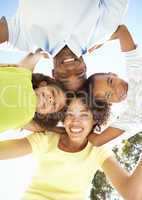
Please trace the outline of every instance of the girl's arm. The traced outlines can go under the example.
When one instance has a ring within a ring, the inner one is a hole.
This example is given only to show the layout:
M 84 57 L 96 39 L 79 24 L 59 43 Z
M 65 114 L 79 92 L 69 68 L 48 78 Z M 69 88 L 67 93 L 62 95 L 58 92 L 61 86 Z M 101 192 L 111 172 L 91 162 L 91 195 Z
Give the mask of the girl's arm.
M 64 127 L 53 127 L 47 128 L 43 127 L 38 124 L 33 120 L 33 121 L 23 127 L 23 129 L 24 129 L 34 132 L 47 132 L 45 131 L 49 132 L 47 131 L 56 132 L 60 134 L 65 134 L 66 133 Z
M 43 52 L 42 49 L 37 49 L 35 53 L 29 53 L 17 64 L 0 64 L 0 67 L 16 67 L 25 68 L 31 71 L 33 71 L 36 65 L 41 58 L 48 58 L 48 57 L 47 53 Z
M 132 174 L 132 175 L 129 174 L 121 167 L 116 159 L 112 157 L 109 158 L 104 161 L 104 162 L 102 167 L 105 173 L 105 174 L 109 179 L 113 185 L 123 197 L 124 199 L 129 200 L 141 200 L 142 198 L 142 161 L 140 160 L 136 168 Z
M 12 140 L 0 141 L 0 160 L 11 159 L 11 158 L 15 158 L 26 155 L 32 153 L 32 149 L 30 144 L 26 138 L 22 138 L 24 139 L 16 139 Z
M 123 130 L 111 127 L 108 127 L 108 128 L 104 130 L 101 134 L 93 133 L 89 134 L 88 139 L 94 146 L 100 146 L 108 142 L 121 135 L 121 133 L 122 135 L 124 131 Z
M 30 53 L 23 59 L 18 63 L 18 67 L 26 68 L 32 71 L 33 71 L 36 65 L 41 58 L 48 58 L 47 52 L 46 54 L 41 48 L 40 50 L 40 48 L 36 50 L 35 53 Z

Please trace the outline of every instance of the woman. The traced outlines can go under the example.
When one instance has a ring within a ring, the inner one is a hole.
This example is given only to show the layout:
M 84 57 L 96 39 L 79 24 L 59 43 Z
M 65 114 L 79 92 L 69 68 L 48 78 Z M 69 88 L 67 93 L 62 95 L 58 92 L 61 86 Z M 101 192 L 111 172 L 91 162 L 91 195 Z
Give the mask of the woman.
M 83 102 L 81 98 L 72 100 L 67 110 L 64 125 L 66 130 L 66 134 L 61 134 L 49 132 L 46 134 L 41 133 L 33 134 L 25 138 L 21 139 L 0 142 L 0 159 L 7 159 L 25 155 L 31 153 L 33 153 L 38 162 L 38 166 L 36 175 L 33 178 L 32 182 L 22 200 L 29 200 L 36 199 L 45 200 L 50 199 L 57 200 L 80 200 L 85 199 L 85 191 L 87 187 L 91 182 L 96 171 L 101 167 L 105 173 L 119 192 L 124 198 L 129 200 L 133 199 L 138 200 L 142 199 L 141 185 L 142 181 L 142 160 L 139 164 L 132 175 L 128 175 L 119 165 L 111 153 L 105 146 L 101 147 L 95 147 L 88 141 L 87 137 L 96 123 L 94 120 L 93 113 L 88 106 Z
M 12 128 L 20 128 L 25 127 L 29 128 L 29 122 L 37 128 L 36 123 L 32 122 L 33 118 L 38 122 L 47 118 L 51 114 L 56 113 L 61 110 L 62 110 L 65 105 L 66 100 L 65 95 L 63 90 L 59 84 L 49 77 L 45 76 L 41 74 L 32 74 L 32 69 L 33 71 L 35 65 L 38 61 L 44 54 L 41 50 L 37 50 L 35 54 L 29 54 L 17 65 L 1 65 L 0 70 L 0 132 L 2 132 Z M 52 125 L 56 125 L 58 120 L 56 119 Z M 23 66 L 26 68 L 28 69 L 24 69 Z M 51 124 L 51 119 L 50 122 Z

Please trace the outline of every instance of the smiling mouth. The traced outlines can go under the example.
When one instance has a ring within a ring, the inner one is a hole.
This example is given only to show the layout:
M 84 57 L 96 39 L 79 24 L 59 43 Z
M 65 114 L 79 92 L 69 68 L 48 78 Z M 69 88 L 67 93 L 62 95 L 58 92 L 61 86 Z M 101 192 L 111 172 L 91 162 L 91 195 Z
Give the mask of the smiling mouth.
M 84 128 L 74 127 L 72 128 L 70 128 L 70 132 L 74 134 L 78 134 L 82 133 L 83 129 Z
M 63 59 L 63 63 L 75 62 L 73 61 L 75 61 L 75 58 L 69 58 L 64 60 Z
M 123 86 L 123 90 L 120 95 L 121 100 L 122 99 L 125 99 L 127 96 L 128 88 L 128 84 L 124 84 Z

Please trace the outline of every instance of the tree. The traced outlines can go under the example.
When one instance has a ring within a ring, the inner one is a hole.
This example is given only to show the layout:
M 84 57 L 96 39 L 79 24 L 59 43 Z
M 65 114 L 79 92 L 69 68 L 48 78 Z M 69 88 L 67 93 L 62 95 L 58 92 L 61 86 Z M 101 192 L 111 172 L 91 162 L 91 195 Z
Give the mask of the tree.
M 123 167 L 127 169 L 130 173 L 132 171 L 137 162 L 139 158 L 139 156 L 142 150 L 142 133 L 140 133 L 136 135 L 128 140 L 123 141 L 122 143 L 122 147 L 115 146 L 113 149 L 113 151 L 115 154 L 117 159 Z M 103 172 L 99 171 L 97 171 L 92 182 L 92 186 L 90 194 L 90 199 L 93 200 L 118 200 L 122 199 L 113 187 L 110 185 Z

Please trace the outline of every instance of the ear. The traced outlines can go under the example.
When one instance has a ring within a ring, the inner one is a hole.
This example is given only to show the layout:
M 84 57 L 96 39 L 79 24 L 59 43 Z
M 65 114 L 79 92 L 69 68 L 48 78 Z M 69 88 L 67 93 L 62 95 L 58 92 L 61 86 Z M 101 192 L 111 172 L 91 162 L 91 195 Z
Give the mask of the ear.
M 39 87 L 42 87 L 47 86 L 47 82 L 46 81 L 42 81 L 41 83 L 40 81 Z
M 52 71 L 52 75 L 55 79 L 55 72 L 53 68 Z

